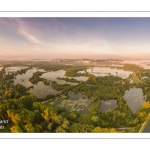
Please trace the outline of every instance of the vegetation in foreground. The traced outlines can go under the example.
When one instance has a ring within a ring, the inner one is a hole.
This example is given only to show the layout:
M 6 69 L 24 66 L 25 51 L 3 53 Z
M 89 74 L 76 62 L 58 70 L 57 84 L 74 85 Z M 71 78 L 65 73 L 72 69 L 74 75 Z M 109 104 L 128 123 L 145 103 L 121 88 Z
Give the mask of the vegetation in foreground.
M 103 77 L 96 77 L 86 72 L 82 74 L 77 73 L 77 72 L 85 69 L 85 67 L 79 66 L 62 66 L 56 65 L 48 67 L 39 65 L 39 69 L 40 68 L 47 70 L 53 70 L 66 69 L 66 76 L 87 76 L 88 80 L 84 82 L 78 82 L 78 85 L 74 86 L 67 84 L 61 85 L 51 80 L 51 86 L 55 89 L 62 92 L 61 94 L 55 95 L 48 95 L 41 99 L 38 98 L 34 95 L 29 93 L 28 88 L 23 86 L 19 84 L 15 85 L 13 84 L 13 80 L 17 74 L 25 73 L 29 68 L 6 75 L 5 70 L 5 66 L 0 72 L 0 118 L 2 121 L 10 119 L 6 125 L 4 122 L 1 125 L 6 127 L 4 129 L 0 130 L 0 132 L 76 132 L 78 133 L 91 132 L 95 133 L 102 132 L 106 133 L 111 132 L 138 132 L 143 124 L 146 120 L 150 110 L 150 106 L 149 102 L 150 98 L 150 78 L 141 81 L 142 77 L 149 74 L 149 70 L 142 70 L 141 68 L 130 66 L 127 67 L 127 69 L 136 71 L 131 77 L 134 82 L 130 84 L 129 79 L 123 79 L 117 76 L 113 76 L 111 75 Z M 63 107 L 55 107 L 54 102 L 58 100 L 62 95 L 69 99 L 68 94 L 71 91 L 77 93 L 81 93 L 85 97 L 91 99 L 88 109 L 88 113 L 82 114 L 78 112 L 74 112 L 71 106 L 72 111 Z M 143 89 L 143 93 L 147 95 L 147 101 L 143 103 L 140 109 L 133 113 L 129 107 L 125 99 L 123 99 L 123 95 L 125 91 L 134 87 L 138 87 Z M 102 100 L 106 100 L 109 99 L 113 99 L 117 101 L 117 106 L 114 110 L 102 111 L 99 108 Z M 40 76 L 41 74 L 40 72 L 36 72 L 30 79 L 34 84 L 41 80 Z M 66 77 L 64 80 L 68 80 L 70 82 Z M 74 82 L 76 80 L 71 80 Z

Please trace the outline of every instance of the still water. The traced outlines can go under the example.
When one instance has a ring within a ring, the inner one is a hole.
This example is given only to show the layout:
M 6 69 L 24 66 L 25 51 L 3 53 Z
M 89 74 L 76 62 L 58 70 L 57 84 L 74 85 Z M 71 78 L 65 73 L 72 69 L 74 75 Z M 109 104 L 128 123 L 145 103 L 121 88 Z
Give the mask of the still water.
M 117 100 L 112 100 L 114 99 L 110 100 L 105 100 L 107 101 L 101 100 L 101 104 L 99 108 L 99 109 L 103 111 L 112 110 L 116 108 L 117 106 Z
M 44 69 L 33 68 L 28 70 L 27 70 L 25 74 L 19 75 L 16 76 L 16 79 L 14 79 L 14 84 L 20 84 L 25 86 L 26 87 L 34 86 L 35 87 L 28 92 L 36 94 L 38 97 L 42 98 L 49 94 L 54 94 L 59 93 L 61 92 L 57 91 L 50 86 L 52 85 L 46 85 L 42 83 L 44 82 L 39 82 L 35 85 L 32 84 L 29 80 L 29 78 L 33 76 L 33 72 L 34 73 L 38 71 L 45 72 L 45 73 L 41 74 L 43 75 L 39 77 L 44 78 L 49 80 L 54 81 L 55 81 L 59 84 L 67 84 L 76 85 L 79 83 L 67 82 L 66 81 L 57 79 L 57 77 L 66 78 L 65 73 L 65 71 L 64 70 L 60 70 L 56 71 L 46 72 L 45 71 Z M 84 77 L 80 76 L 82 77 L 68 77 L 71 78 L 75 78 L 75 79 L 84 81 L 88 79 L 88 77 Z M 17 71 L 18 68 L 12 68 L 14 69 L 10 68 L 12 69 L 10 70 Z
M 18 71 L 19 70 L 28 68 L 29 67 L 21 66 L 16 66 L 14 67 L 6 67 L 5 70 L 6 74 Z
M 29 80 L 30 77 L 32 77 L 33 73 L 37 72 L 37 68 L 32 68 L 34 69 L 29 69 L 25 74 L 19 75 L 16 76 L 16 79 L 14 79 L 14 84 L 18 84 L 18 83 L 25 86 L 25 87 L 34 86 L 34 87 L 32 90 L 31 88 L 29 92 L 34 94 L 38 97 L 40 98 L 44 98 L 46 95 L 51 94 L 55 94 L 60 93 L 60 92 L 52 88 L 51 85 L 46 85 L 42 83 L 44 82 L 39 82 L 35 85 L 32 84 Z M 41 69 L 40 71 L 43 72 L 45 71 Z
M 91 67 L 93 68 L 88 68 L 87 71 L 88 72 L 91 74 L 95 75 L 96 76 L 105 76 L 110 74 L 116 76 L 116 75 L 124 79 L 129 77 L 129 75 L 133 72 L 127 71 L 125 71 L 121 69 L 118 69 L 114 68 L 114 69 L 107 67 Z
M 126 99 L 128 105 L 131 109 L 133 111 L 137 111 L 142 105 L 142 104 L 146 99 L 146 95 L 144 95 L 142 89 L 140 88 L 131 88 L 128 90 L 126 90 L 124 95 L 123 98 Z
M 84 113 L 88 113 L 88 109 L 90 102 L 90 100 L 86 98 L 84 98 L 81 94 L 77 94 L 71 93 L 68 95 L 71 96 L 67 99 L 60 98 L 58 101 L 55 101 L 54 106 L 61 108 L 65 108 L 70 112 L 78 112 L 83 114 Z
M 82 76 L 78 77 L 69 77 L 65 76 L 65 71 L 63 70 L 59 70 L 57 71 L 53 71 L 42 74 L 42 76 L 41 77 L 46 79 L 55 81 L 59 84 L 67 84 L 76 85 L 79 83 L 67 82 L 66 81 L 57 79 L 57 77 L 63 78 L 67 78 L 66 77 L 71 79 L 72 78 L 73 78 L 80 81 L 85 81 L 89 78 L 87 77 Z

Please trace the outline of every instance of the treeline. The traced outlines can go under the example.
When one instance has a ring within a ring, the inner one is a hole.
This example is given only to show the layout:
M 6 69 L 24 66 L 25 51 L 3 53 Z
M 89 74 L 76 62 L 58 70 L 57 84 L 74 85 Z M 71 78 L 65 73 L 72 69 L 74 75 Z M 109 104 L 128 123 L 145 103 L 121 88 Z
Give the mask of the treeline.
M 123 81 L 124 83 L 126 79 L 121 79 L 123 78 L 113 76 L 97 77 L 92 76 L 85 82 L 82 83 L 84 84 L 81 84 L 75 87 L 74 92 L 78 93 L 82 93 L 85 96 L 89 98 L 92 97 L 99 97 L 99 98 L 104 100 L 107 99 L 115 99 L 119 96 L 123 96 L 124 92 L 131 87 L 130 83 L 126 84 L 122 84 Z
M 136 71 L 141 69 L 143 68 L 139 66 L 134 64 L 124 64 L 124 65 L 123 69 L 129 71 Z
M 80 71 L 86 71 L 86 67 L 82 66 L 72 66 L 64 70 L 66 71 L 65 75 L 69 77 L 73 77 L 80 76 L 83 74 L 77 72 Z
M 9 120 L 8 124 L 1 124 L 5 126 L 4 130 L 0 130 L 0 132 L 14 132 L 12 133 L 19 132 L 29 132 L 33 133 L 40 132 L 79 132 L 107 132 L 116 132 L 116 130 L 114 129 L 109 128 L 105 129 L 92 125 L 85 124 L 79 123 L 74 123 L 72 120 L 71 113 L 67 118 L 67 114 L 63 111 L 57 111 L 52 107 L 48 107 L 43 104 L 40 102 L 38 100 L 35 96 L 31 94 L 31 95 L 21 97 L 21 98 L 17 99 L 5 100 L 0 102 L 0 119 L 3 120 Z
M 66 80 L 64 81 L 69 82 L 79 83 L 82 82 L 73 78 L 69 79 L 71 78 L 65 78 L 57 77 L 57 79 L 62 80 Z
M 6 76 L 5 72 L 5 68 L 2 68 L 4 69 L 0 72 L 0 76 L 2 77 L 0 81 L 0 99 L 3 100 L 17 98 L 19 98 L 24 95 L 28 95 L 29 93 L 28 94 L 28 89 L 22 85 L 18 84 L 16 85 L 12 84 L 14 83 L 13 78 L 14 80 L 14 76 L 15 74 L 14 73 L 10 74 L 7 74 Z
M 138 132 L 139 129 L 141 125 L 145 120 L 148 115 L 149 111 L 149 107 L 148 109 L 142 108 L 136 112 L 132 112 L 132 111 L 129 107 L 125 99 L 122 98 L 122 97 L 127 89 L 128 91 L 131 87 L 135 86 L 129 83 L 123 84 L 122 83 L 122 82 L 127 79 L 123 79 L 119 77 L 111 76 L 107 76 L 103 77 L 95 77 L 89 78 L 89 80 L 75 87 L 74 92 L 77 93 L 82 93 L 85 97 L 92 98 L 90 104 L 89 108 L 89 112 L 86 116 L 81 114 L 80 119 L 76 119 L 83 123 L 87 123 L 91 125 L 98 126 L 102 128 L 116 128 L 127 127 L 131 127 L 131 129 L 127 131 L 125 130 L 120 132 Z M 102 111 L 99 109 L 101 101 L 104 100 L 110 100 L 108 99 L 113 99 L 117 101 L 117 105 L 115 109 L 114 110 Z
M 45 79 L 40 77 L 44 72 L 38 72 L 40 71 L 33 73 L 33 75 L 30 79 L 29 77 L 29 81 L 33 84 L 37 84 L 40 80 L 41 81 L 46 85 L 50 85 L 50 80 Z
M 67 84 L 59 84 L 55 81 L 52 81 L 51 87 L 56 90 L 59 91 L 61 91 L 62 94 L 66 93 L 68 95 L 69 90 L 70 91 L 75 87 L 73 85 Z

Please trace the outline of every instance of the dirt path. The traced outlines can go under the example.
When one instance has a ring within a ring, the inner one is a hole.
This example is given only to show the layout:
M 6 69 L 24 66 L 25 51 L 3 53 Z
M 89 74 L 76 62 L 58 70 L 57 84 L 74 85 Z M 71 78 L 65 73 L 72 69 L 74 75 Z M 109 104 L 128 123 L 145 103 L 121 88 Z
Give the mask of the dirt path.
M 116 128 L 120 130 L 132 129 L 135 127 L 125 127 L 123 128 Z
M 146 122 L 150 120 L 148 118 L 148 120 L 144 122 L 141 128 L 138 133 L 140 133 L 143 129 L 144 128 L 146 123 L 148 123 Z M 150 114 L 147 116 L 150 117 Z

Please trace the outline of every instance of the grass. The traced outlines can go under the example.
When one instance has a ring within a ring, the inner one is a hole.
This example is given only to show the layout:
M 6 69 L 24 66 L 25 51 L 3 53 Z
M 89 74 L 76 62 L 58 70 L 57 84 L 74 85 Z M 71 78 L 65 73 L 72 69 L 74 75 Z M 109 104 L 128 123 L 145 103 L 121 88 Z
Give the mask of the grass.
M 133 81 L 133 82 L 137 84 L 142 83 L 141 79 L 140 81 L 135 72 L 133 72 L 131 76 L 131 77 Z

